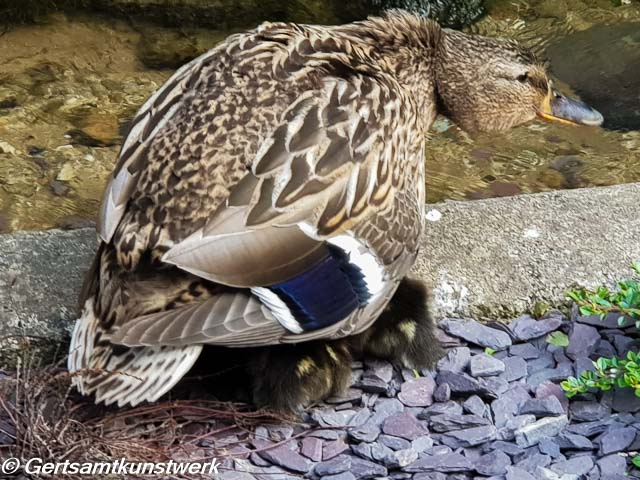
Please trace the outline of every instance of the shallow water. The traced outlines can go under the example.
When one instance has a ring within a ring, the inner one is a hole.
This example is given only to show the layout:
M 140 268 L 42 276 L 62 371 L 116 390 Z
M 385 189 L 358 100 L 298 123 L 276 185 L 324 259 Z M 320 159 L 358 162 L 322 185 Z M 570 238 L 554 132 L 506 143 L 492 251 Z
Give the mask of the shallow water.
M 213 46 L 229 32 L 188 27 L 166 28 L 137 20 L 120 20 L 92 14 L 69 15 L 53 14 L 36 24 L 12 27 L 0 35 L 0 171 L 0 231 L 89 225 L 97 210 L 103 187 L 117 154 L 124 126 L 147 96 L 157 89 L 178 65 Z M 640 51 L 639 47 L 640 15 L 640 2 L 616 8 L 609 2 L 554 1 L 551 9 L 547 2 L 490 2 L 489 14 L 469 29 L 477 33 L 514 37 L 550 57 L 553 73 L 608 116 L 607 129 L 574 127 L 538 122 L 520 127 L 504 135 L 469 136 L 442 118 L 436 123 L 427 154 L 428 200 L 484 198 L 550 190 L 640 181 Z

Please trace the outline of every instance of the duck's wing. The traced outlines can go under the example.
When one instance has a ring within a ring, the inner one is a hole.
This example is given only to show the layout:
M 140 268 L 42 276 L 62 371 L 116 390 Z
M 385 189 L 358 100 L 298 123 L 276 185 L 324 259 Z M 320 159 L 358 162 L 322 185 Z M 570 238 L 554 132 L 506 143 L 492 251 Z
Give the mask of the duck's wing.
M 415 223 L 415 216 L 397 210 L 418 211 L 419 198 L 397 190 L 400 174 L 396 167 L 396 156 L 404 156 L 404 131 L 400 116 L 405 105 L 397 90 L 384 85 L 374 78 L 356 76 L 348 80 L 335 78 L 327 80 L 320 89 L 307 92 L 286 111 L 280 124 L 262 146 L 249 173 L 231 190 L 227 199 L 203 227 L 168 251 L 162 260 L 201 277 L 226 285 L 264 291 L 266 287 L 288 280 L 312 269 L 326 254 L 326 242 L 344 243 L 344 233 L 357 231 L 359 246 L 374 255 L 380 271 L 403 256 L 405 243 L 411 240 L 384 230 L 400 221 Z M 252 309 L 224 312 L 227 300 L 215 297 L 205 302 L 131 320 L 111 336 L 111 341 L 128 346 L 150 345 L 185 345 L 193 342 L 234 346 L 266 345 L 292 340 L 291 334 L 263 303 L 256 300 L 249 290 L 230 289 L 255 300 Z M 314 332 L 313 337 L 333 335 L 341 326 L 336 324 Z M 382 296 L 392 292 L 398 279 L 388 277 L 389 284 L 380 291 Z
M 261 287 L 285 281 L 306 270 L 317 261 L 323 242 L 363 224 L 370 218 L 388 210 L 393 217 L 394 197 L 402 177 L 397 165 L 402 163 L 407 136 L 401 118 L 411 118 L 411 107 L 399 88 L 372 76 L 354 74 L 348 78 L 328 78 L 319 89 L 306 92 L 283 114 L 280 124 L 262 144 L 250 171 L 232 188 L 230 194 L 204 226 L 166 252 L 163 261 L 218 283 L 239 287 Z M 387 251 L 377 242 L 388 241 L 382 235 L 363 239 L 373 251 Z M 394 258 L 379 258 L 383 264 L 392 262 Z
M 146 154 L 150 146 L 155 140 L 156 136 L 174 116 L 184 102 L 185 97 L 199 77 L 199 71 L 229 43 L 233 44 L 231 36 L 228 41 L 196 58 L 176 71 L 140 108 L 130 124 L 115 167 L 105 189 L 98 217 L 97 228 L 99 237 L 104 243 L 109 243 L 125 213 L 131 194 L 136 187 L 140 171 L 145 168 Z

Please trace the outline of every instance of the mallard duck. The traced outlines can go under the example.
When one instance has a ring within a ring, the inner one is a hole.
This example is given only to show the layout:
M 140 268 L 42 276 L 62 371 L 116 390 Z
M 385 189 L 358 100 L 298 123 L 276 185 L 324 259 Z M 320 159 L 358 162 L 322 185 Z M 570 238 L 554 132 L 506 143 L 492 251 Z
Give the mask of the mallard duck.
M 594 109 L 556 93 L 542 65 L 513 42 L 466 35 L 401 10 L 343 26 L 315 26 L 268 22 L 249 32 L 231 36 L 215 48 L 179 69 L 141 108 L 133 120 L 103 198 L 98 225 L 100 244 L 81 295 L 82 314 L 73 331 L 68 364 L 76 388 L 100 402 L 122 405 L 157 400 L 185 375 L 206 345 L 229 347 L 263 347 L 248 358 L 256 404 L 292 410 L 340 390 L 348 381 L 351 355 L 358 351 L 384 356 L 412 368 L 432 367 L 440 349 L 426 307 L 426 292 L 420 282 L 405 278 L 417 255 L 425 216 L 425 138 L 438 112 L 444 113 L 466 131 L 502 131 L 540 116 L 575 123 L 598 125 L 603 119 Z

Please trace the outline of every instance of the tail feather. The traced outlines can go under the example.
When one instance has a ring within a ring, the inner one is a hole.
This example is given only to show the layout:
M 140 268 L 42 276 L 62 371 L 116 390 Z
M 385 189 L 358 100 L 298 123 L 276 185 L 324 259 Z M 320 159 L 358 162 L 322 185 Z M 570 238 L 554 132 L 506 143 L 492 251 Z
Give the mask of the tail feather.
M 119 406 L 130 405 L 134 406 L 144 401 L 155 401 L 174 386 L 183 377 L 196 361 L 202 349 L 202 345 L 135 347 L 131 348 L 112 344 L 102 338 L 105 334 L 95 313 L 94 299 L 86 300 L 81 318 L 76 323 L 72 336 L 68 361 L 68 369 L 73 374 L 72 381 L 75 387 L 84 395 L 95 393 L 96 402 L 108 404 L 115 403 Z

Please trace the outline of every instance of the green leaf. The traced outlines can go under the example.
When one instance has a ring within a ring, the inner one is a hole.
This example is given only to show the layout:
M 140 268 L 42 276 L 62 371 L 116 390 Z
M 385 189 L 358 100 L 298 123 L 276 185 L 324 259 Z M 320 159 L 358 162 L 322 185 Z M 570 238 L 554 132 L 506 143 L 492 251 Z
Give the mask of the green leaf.
M 569 339 L 567 335 L 561 332 L 557 331 L 549 334 L 546 338 L 546 342 L 553 345 L 560 347 L 565 347 L 569 345 Z
M 589 306 L 583 305 L 579 308 L 581 316 L 582 315 L 585 316 L 593 315 L 594 314 L 594 310 Z
M 489 347 L 486 347 L 484 351 L 487 355 L 492 356 L 496 353 L 496 350 L 493 349 Z
M 632 460 L 632 462 L 636 467 L 640 468 L 640 455 L 636 455 Z

